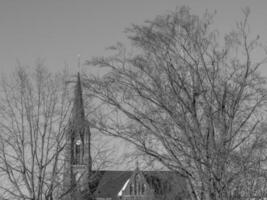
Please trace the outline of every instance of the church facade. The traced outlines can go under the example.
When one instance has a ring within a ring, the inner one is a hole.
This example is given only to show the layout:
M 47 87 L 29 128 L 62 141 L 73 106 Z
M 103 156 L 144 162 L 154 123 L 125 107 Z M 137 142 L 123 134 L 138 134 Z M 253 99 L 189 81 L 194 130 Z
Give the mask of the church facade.
M 182 200 L 187 199 L 187 195 L 184 178 L 171 171 L 141 171 L 137 165 L 135 170 L 131 171 L 124 171 L 98 170 L 96 171 L 92 169 L 91 146 L 91 135 L 89 123 L 85 117 L 82 93 L 82 86 L 80 76 L 78 72 L 77 81 L 74 91 L 74 95 L 73 106 L 68 128 L 66 134 L 65 159 L 65 164 L 63 178 L 63 192 L 64 200 L 81 200 L 85 199 L 92 200 L 149 200 L 162 199 Z

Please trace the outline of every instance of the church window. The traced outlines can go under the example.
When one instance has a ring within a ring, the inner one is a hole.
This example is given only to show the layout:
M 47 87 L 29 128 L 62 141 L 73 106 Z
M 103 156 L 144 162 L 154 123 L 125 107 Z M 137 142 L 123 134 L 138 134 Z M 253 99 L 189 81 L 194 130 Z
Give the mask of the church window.
M 137 188 L 138 184 L 136 180 L 135 179 L 134 186 L 134 194 L 137 195 L 138 193 L 138 186 Z
M 80 181 L 79 180 L 81 176 L 80 172 L 79 174 L 78 172 L 75 177 L 76 181 Z
M 81 140 L 77 140 L 75 144 L 75 164 L 81 164 L 81 143 L 82 145 Z
M 145 184 L 142 184 L 141 192 L 142 194 L 143 195 L 145 191 Z
M 134 194 L 133 193 L 133 184 L 130 184 L 130 195 Z

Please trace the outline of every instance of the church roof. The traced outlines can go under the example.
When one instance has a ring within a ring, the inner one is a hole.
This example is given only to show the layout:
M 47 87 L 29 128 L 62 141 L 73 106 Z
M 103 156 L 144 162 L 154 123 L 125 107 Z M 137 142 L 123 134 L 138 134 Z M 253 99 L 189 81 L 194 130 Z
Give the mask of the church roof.
M 141 171 L 150 187 L 154 190 L 156 195 L 162 195 L 168 192 L 170 192 L 171 188 L 175 187 L 175 194 L 181 194 L 186 191 L 185 184 L 185 180 L 181 176 L 177 176 L 175 172 L 167 171 Z M 109 198 L 116 199 L 118 196 L 118 194 L 125 184 L 131 177 L 134 171 L 99 171 L 99 181 L 96 190 L 94 194 L 98 197 L 105 198 Z
M 98 197 L 106 198 L 111 197 L 112 199 L 117 197 L 118 194 L 121 189 L 124 185 L 126 181 L 130 178 L 133 172 L 134 171 L 100 171 L 100 172 L 102 175 L 98 184 L 97 191 L 96 189 L 95 195 Z

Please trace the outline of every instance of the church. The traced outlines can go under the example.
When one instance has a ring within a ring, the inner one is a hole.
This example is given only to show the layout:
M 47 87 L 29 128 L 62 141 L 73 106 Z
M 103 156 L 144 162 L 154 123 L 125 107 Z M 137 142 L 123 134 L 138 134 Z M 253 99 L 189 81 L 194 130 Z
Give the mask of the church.
M 78 72 L 76 85 L 74 90 L 73 107 L 66 135 L 66 139 L 63 180 L 63 200 L 136 200 L 163 200 L 167 199 L 176 200 L 183 200 L 188 199 L 187 196 L 185 179 L 174 172 L 168 171 L 142 171 L 137 164 L 135 170 L 130 171 L 100 170 L 92 169 L 91 146 L 91 140 L 90 123 L 86 120 L 83 102 L 81 77 Z

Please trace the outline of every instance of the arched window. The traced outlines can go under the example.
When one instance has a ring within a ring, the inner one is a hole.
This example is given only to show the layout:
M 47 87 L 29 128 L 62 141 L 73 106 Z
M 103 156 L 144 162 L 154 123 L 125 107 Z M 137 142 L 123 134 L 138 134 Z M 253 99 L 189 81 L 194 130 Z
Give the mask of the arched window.
M 77 140 L 75 144 L 75 154 L 74 158 L 75 160 L 75 164 L 81 164 L 81 143 L 82 145 L 81 140 Z
M 145 192 L 145 184 L 142 184 L 142 186 L 141 190 L 142 196 Z
M 134 194 L 133 193 L 133 184 L 130 184 L 130 195 Z
M 135 179 L 134 184 L 134 195 L 137 195 L 137 184 Z
M 80 179 L 81 175 L 82 174 L 78 173 L 75 175 L 75 179 L 77 183 Z

